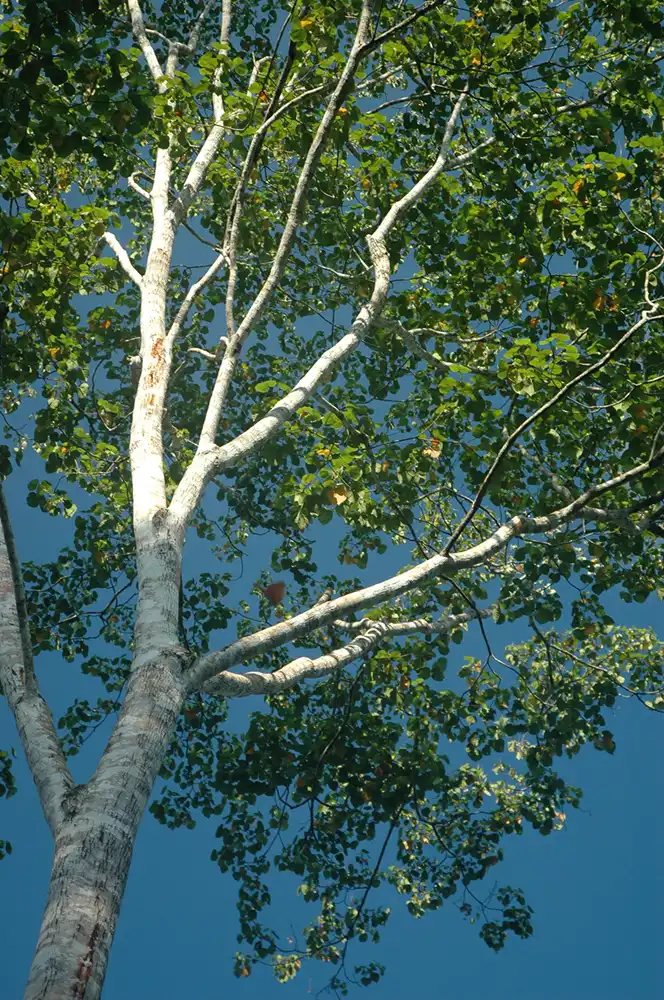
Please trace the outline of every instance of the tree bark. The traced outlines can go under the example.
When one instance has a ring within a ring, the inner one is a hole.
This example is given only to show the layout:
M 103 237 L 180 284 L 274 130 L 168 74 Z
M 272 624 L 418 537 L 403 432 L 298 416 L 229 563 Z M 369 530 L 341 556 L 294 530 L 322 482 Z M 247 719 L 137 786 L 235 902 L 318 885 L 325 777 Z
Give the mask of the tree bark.
M 137 830 L 172 735 L 186 692 L 184 664 L 179 651 L 158 653 L 156 660 L 144 662 L 132 676 L 121 715 L 95 774 L 87 785 L 74 788 L 67 796 L 64 804 L 65 818 L 57 832 L 53 866 L 44 916 L 25 995 L 28 1000 L 97 1000 L 101 995 L 109 954 L 126 885 Z

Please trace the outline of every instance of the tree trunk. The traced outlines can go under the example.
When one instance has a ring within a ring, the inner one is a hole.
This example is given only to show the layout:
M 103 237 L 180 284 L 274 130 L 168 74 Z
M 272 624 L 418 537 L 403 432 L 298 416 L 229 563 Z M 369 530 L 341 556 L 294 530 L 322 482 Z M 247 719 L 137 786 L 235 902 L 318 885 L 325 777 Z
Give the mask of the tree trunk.
M 58 834 L 46 906 L 34 959 L 25 995 L 27 1000 L 71 1000 L 77 998 L 96 1000 L 101 994 L 110 949 L 125 888 L 132 853 L 135 830 L 117 818 L 83 809 L 71 818 Z
M 95 774 L 86 786 L 78 786 L 66 797 L 65 817 L 56 834 L 54 860 L 44 916 L 25 995 L 26 1000 L 97 1000 L 101 995 L 108 959 L 126 883 L 137 830 L 173 732 L 186 692 L 183 662 L 178 655 L 160 652 L 157 659 L 134 667 L 122 712 Z

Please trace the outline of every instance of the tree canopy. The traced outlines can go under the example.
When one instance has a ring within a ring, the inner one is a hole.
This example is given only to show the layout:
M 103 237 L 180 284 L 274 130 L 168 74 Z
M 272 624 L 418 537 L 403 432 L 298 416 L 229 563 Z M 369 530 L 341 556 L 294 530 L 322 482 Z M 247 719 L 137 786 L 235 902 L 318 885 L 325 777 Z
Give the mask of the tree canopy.
M 491 948 L 532 932 L 532 913 L 522 889 L 499 883 L 503 839 L 530 826 L 546 835 L 561 828 L 582 794 L 559 775 L 558 762 L 587 746 L 613 753 L 609 711 L 622 695 L 662 711 L 662 645 L 653 632 L 614 621 L 604 606 L 610 592 L 637 603 L 662 590 L 664 515 L 662 227 L 663 4 L 536 0 L 310 3 L 58 3 L 4 3 L 1 140 L 3 476 L 32 448 L 44 463 L 26 503 L 72 525 L 57 561 L 18 565 L 4 503 L 2 679 L 54 835 L 91 801 L 103 813 L 123 749 L 145 768 L 128 812 L 137 822 L 157 779 L 149 810 L 159 822 L 175 827 L 218 816 L 216 864 L 239 884 L 237 976 L 266 960 L 284 982 L 309 958 L 330 963 L 333 988 L 378 981 L 383 969 L 348 945 L 378 938 L 391 910 L 371 892 L 388 885 L 416 918 L 453 900 Z M 97 701 L 78 697 L 56 727 L 38 694 L 31 656 L 54 650 L 100 684 Z M 294 873 L 308 910 L 296 941 L 266 917 L 272 872 Z M 67 766 L 94 726 L 120 711 L 108 748 L 89 783 L 75 787 Z M 99 996 L 106 962 L 71 970 L 78 996 Z M 209 545 L 209 568 L 181 573 L 186 537 Z M 229 706 L 237 696 L 254 699 L 246 732 L 227 726 Z M 266 563 L 259 581 L 239 577 L 244 559 L 260 550 Z M 469 629 L 479 631 L 486 651 L 480 659 L 457 649 Z M 524 641 L 501 645 L 499 625 L 517 622 Z M 14 793 L 8 755 L 2 757 L 0 793 Z

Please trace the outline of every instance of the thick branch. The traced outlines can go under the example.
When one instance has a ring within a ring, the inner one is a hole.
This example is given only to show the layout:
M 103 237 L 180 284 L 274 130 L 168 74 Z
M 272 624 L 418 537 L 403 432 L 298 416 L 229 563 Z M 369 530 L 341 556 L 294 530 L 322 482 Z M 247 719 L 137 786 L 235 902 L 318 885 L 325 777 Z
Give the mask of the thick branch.
M 374 286 L 369 302 L 362 307 L 346 335 L 321 356 L 289 394 L 271 408 L 267 415 L 233 440 L 220 447 L 215 446 L 216 431 L 234 362 L 233 344 L 229 344 L 207 411 L 197 453 L 175 492 L 169 512 L 182 532 L 211 477 L 251 455 L 268 440 L 277 434 L 282 425 L 302 406 L 308 401 L 322 382 L 326 381 L 342 360 L 354 351 L 381 313 L 389 291 L 391 268 L 386 243 L 388 235 L 404 213 L 421 199 L 444 170 L 454 130 L 467 94 L 467 86 L 458 99 L 447 122 L 437 159 L 424 176 L 401 198 L 394 202 L 374 232 L 366 236 L 374 270 Z M 240 343 L 240 327 L 235 343 Z
M 132 24 L 132 32 L 142 51 L 153 79 L 157 82 L 165 76 L 153 47 L 147 36 L 143 15 L 140 5 L 137 0 L 127 0 L 127 4 Z
M 488 617 L 493 613 L 492 609 L 485 609 L 479 612 L 467 611 L 456 615 L 444 616 L 432 623 L 423 619 L 391 623 L 365 619 L 362 623 L 352 623 L 363 627 L 363 631 L 355 637 L 345 646 L 314 659 L 304 656 L 296 659 L 271 673 L 251 671 L 241 675 L 224 672 L 208 681 L 204 687 L 205 693 L 222 697 L 242 697 L 255 694 L 273 694 L 293 687 L 305 679 L 322 677 L 343 668 L 353 661 L 365 655 L 384 638 L 416 634 L 432 635 L 449 632 L 478 617 Z
M 318 628 L 348 614 L 383 603 L 409 591 L 433 578 L 456 575 L 459 571 L 482 565 L 505 548 L 512 539 L 525 535 L 553 531 L 584 513 L 590 502 L 601 495 L 647 473 L 664 462 L 664 446 L 644 462 L 587 490 L 568 505 L 544 515 L 533 517 L 515 516 L 479 543 L 457 553 L 441 552 L 410 569 L 378 583 L 314 606 L 307 611 L 236 641 L 220 651 L 202 656 L 193 667 L 190 676 L 191 690 L 199 690 L 213 675 L 300 638 Z
M 35 675 L 26 605 L 20 568 L 4 494 L 0 485 L 0 684 L 14 717 L 27 760 L 35 782 L 45 817 L 54 836 L 63 818 L 62 806 L 65 795 L 74 785 L 55 730 L 51 713 L 39 692 Z

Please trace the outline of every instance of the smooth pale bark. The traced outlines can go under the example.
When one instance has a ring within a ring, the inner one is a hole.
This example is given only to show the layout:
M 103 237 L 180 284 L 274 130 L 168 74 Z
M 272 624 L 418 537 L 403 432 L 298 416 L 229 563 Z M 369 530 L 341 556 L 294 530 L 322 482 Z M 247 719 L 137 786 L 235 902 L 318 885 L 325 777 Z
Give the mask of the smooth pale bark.
M 126 884 L 137 829 L 171 737 L 184 698 L 183 661 L 177 656 L 162 655 L 157 662 L 146 662 L 132 677 L 123 711 L 96 773 L 87 785 L 74 788 L 64 800 L 65 817 L 56 834 L 54 859 L 46 906 L 35 955 L 25 995 L 26 1000 L 97 1000 L 101 995 L 108 960 Z

